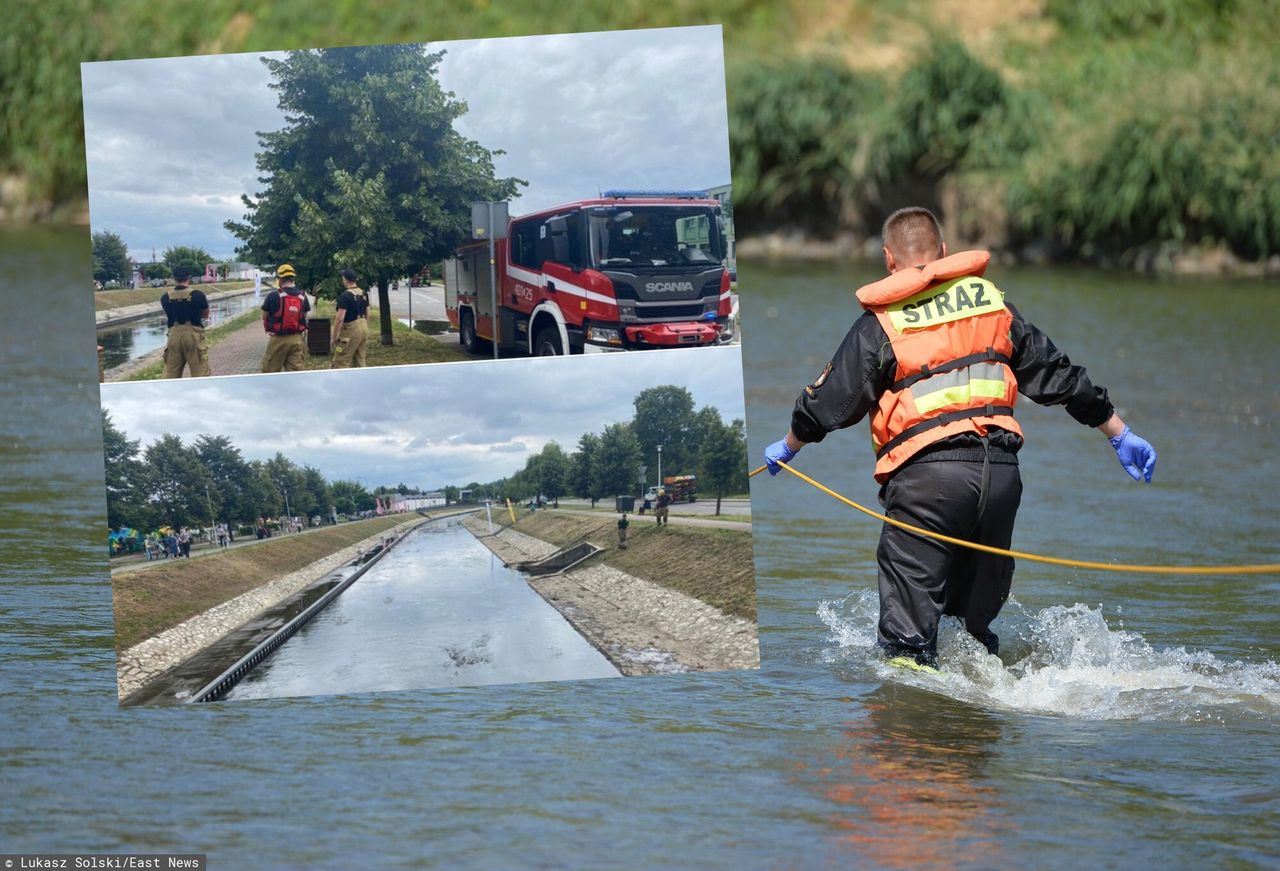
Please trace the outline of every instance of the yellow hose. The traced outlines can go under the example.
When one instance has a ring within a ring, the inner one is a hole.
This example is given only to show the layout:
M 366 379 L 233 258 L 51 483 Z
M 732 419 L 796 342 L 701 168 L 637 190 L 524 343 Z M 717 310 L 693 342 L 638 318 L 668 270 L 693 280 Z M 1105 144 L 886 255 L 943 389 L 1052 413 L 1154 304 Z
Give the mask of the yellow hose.
M 893 519 L 860 505 L 783 462 L 777 464 L 788 472 L 843 503 L 867 515 L 905 530 L 952 544 L 994 554 L 1038 562 L 1077 568 L 1119 572 L 1197 575 L 1206 574 L 1257 574 L 1280 573 L 1280 564 L 1266 564 L 1231 566 L 1162 566 L 1106 563 L 1059 558 L 1000 548 L 963 540 Z M 767 467 L 761 466 L 750 472 L 748 477 L 755 477 Z

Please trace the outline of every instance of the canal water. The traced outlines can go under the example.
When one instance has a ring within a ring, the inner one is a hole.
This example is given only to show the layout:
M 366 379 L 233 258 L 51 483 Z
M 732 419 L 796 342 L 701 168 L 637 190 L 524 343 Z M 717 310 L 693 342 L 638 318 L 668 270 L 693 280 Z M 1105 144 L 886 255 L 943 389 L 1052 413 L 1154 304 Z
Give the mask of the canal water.
M 167 333 L 167 319 L 162 315 L 138 319 L 97 330 L 97 343 L 103 347 L 104 367 L 108 370 L 164 347 Z M 257 306 L 251 293 L 210 301 L 210 317 L 206 327 L 216 326 Z M 156 289 L 157 300 L 164 293 L 163 289 Z
M 759 671 L 294 698 L 176 708 L 116 706 L 110 587 L 100 544 L 104 510 L 95 377 L 84 229 L 0 235 L 6 294 L 38 284 L 52 294 L 1 347 L 6 413 L 0 421 L 5 582 L 0 588 L 0 841 L 6 850 L 207 851 L 212 867 L 343 868 L 373 864 L 396 867 L 696 868 L 1119 867 L 1274 867 L 1280 854 L 1280 578 L 1106 575 L 1023 563 L 998 630 L 1008 646 L 998 670 L 946 629 L 947 677 L 935 683 L 883 673 L 865 651 L 871 634 L 875 525 L 788 477 L 753 481 L 762 665 Z M 1277 286 L 1250 282 L 1163 282 L 1100 273 L 994 268 L 990 277 L 1112 392 L 1125 418 L 1161 451 L 1154 485 L 1130 482 L 1104 440 L 1054 409 L 1025 410 L 1024 502 L 1014 546 L 1052 554 L 1140 563 L 1276 562 L 1277 554 Z M 867 269 L 742 263 L 750 453 L 782 434 L 795 392 L 818 372 L 854 314 L 851 291 Z M 858 500 L 875 504 L 865 429 L 804 449 L 796 465 Z
M 618 671 L 527 584 L 519 572 L 509 569 L 456 520 L 441 520 L 413 532 L 240 683 L 225 698 L 239 699 L 465 686 L 620 676 Z

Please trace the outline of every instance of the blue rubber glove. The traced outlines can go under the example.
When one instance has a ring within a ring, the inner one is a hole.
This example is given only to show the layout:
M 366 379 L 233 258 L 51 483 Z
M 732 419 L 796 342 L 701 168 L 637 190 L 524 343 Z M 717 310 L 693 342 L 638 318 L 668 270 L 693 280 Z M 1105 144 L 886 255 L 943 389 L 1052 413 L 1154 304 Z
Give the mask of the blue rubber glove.
M 781 469 L 777 462 L 789 462 L 795 457 L 796 451 L 792 450 L 785 438 L 770 445 L 765 449 L 764 456 L 768 471 L 771 476 L 776 476 Z
M 1136 434 L 1126 425 L 1120 435 L 1109 439 L 1122 466 L 1135 481 L 1151 482 L 1157 458 L 1157 453 L 1151 444 Z

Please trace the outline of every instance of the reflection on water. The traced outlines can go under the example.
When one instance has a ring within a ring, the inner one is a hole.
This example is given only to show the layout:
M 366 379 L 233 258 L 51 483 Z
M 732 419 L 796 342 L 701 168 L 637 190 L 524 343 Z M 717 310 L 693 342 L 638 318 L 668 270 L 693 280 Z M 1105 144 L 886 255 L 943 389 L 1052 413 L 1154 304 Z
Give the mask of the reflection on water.
M 861 864 L 868 861 L 885 868 L 951 867 L 962 866 L 1003 867 L 1008 861 L 1002 859 L 1001 840 L 1017 828 L 1006 821 L 1000 786 L 991 779 L 988 771 L 1007 730 L 999 720 L 981 711 L 912 688 L 889 683 L 864 696 L 856 705 L 864 716 L 846 724 L 825 757 L 800 765 L 800 779 L 809 781 L 833 807 L 828 819 L 839 840 Z
M 0 279 L 12 300 L 38 289 L 41 301 L 0 344 L 2 504 L 0 611 L 0 839 L 6 850 L 206 851 L 217 868 L 290 868 L 395 867 L 856 868 L 892 864 L 892 844 L 914 837 L 888 809 L 888 798 L 906 796 L 924 848 L 974 856 L 955 828 L 965 824 L 995 852 L 967 863 L 984 867 L 1271 867 L 1280 851 L 1280 733 L 1255 701 L 1211 705 L 1205 717 L 1139 712 L 1126 699 L 1148 705 L 1163 693 L 1173 713 L 1194 690 L 1138 691 L 1112 683 L 1096 621 L 1141 641 L 1181 672 L 1253 679 L 1280 660 L 1280 578 L 1118 577 L 1020 564 L 1014 606 L 1001 616 L 1010 674 L 1021 659 L 1055 687 L 1086 686 L 1087 671 L 1057 672 L 1036 664 L 1089 662 L 1113 699 L 1025 707 L 976 673 L 938 691 L 885 685 L 912 680 L 878 671 L 861 646 L 842 648 L 816 614 L 819 604 L 874 589 L 876 527 L 786 476 L 752 482 L 762 663 L 757 671 L 280 700 L 171 709 L 117 707 L 110 582 L 101 545 L 104 501 L 86 228 L 0 235 Z M 1121 414 L 1162 451 L 1154 485 L 1133 487 L 1102 440 L 1055 409 L 1026 409 L 1025 492 L 1015 547 L 1135 562 L 1276 562 L 1275 507 L 1280 485 L 1276 286 L 1257 282 L 1163 282 L 1091 272 L 1001 269 L 993 279 L 1122 402 Z M 836 265 L 742 264 L 750 455 L 782 435 L 797 390 L 817 374 L 853 318 L 852 289 L 869 271 Z M 803 450 L 797 465 L 868 505 L 876 502 L 864 430 Z M 1040 658 L 1018 635 L 1043 628 L 1059 641 Z M 449 645 L 464 672 L 484 629 Z M 289 408 L 260 422 L 288 431 Z M 944 779 L 938 794 L 915 771 Z M 878 799 L 855 800 L 858 790 L 875 786 Z M 926 806 L 947 821 L 931 830 Z M 406 590 L 384 609 L 413 599 Z
M 226 698 L 235 699 L 544 681 L 617 676 L 619 672 L 526 583 L 519 573 L 508 569 L 456 521 L 428 525 L 403 541 L 230 692 Z
M 108 370 L 164 347 L 167 333 L 167 319 L 161 315 L 134 320 L 98 330 L 97 341 L 103 348 L 104 367 Z M 210 317 L 206 326 L 216 326 L 256 306 L 252 292 L 248 294 L 216 300 L 210 303 Z M 156 288 L 157 301 L 165 289 Z

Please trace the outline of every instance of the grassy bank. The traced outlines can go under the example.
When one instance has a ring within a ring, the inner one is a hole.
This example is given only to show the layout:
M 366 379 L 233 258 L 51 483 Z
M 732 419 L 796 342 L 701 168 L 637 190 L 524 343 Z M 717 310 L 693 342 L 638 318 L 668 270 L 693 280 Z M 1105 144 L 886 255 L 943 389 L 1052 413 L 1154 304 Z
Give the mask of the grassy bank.
M 380 334 L 379 312 L 376 307 L 369 310 L 369 335 L 367 351 L 367 366 L 379 366 L 461 361 L 472 359 L 455 344 L 443 343 L 394 319 L 392 323 L 393 346 L 381 345 Z M 331 368 L 332 355 L 312 355 L 307 358 L 305 368 L 313 370 Z M 313 316 L 333 319 L 336 313 L 334 301 L 323 300 L 318 303 Z
M 348 546 L 412 518 L 409 514 L 354 522 L 320 530 L 271 539 L 190 560 L 174 560 L 114 574 L 112 581 L 117 650 L 122 650 L 273 579 L 299 570 Z
M 567 5 L 549 0 L 499 0 L 471 5 L 429 0 L 321 10 L 297 0 L 244 4 L 219 1 L 183 10 L 124 0 L 101 14 L 77 0 L 22 5 L 0 39 L 0 106 L 7 136 L 0 138 L 0 215 L 46 217 L 57 203 L 83 203 L 85 175 L 78 64 L 82 60 L 279 49 L 304 46 L 410 41 L 424 37 L 421 21 L 436 21 L 435 40 L 631 27 L 724 23 L 738 235 L 799 230 L 814 236 L 872 236 L 888 210 L 917 202 L 943 211 L 953 242 L 1125 265 L 1151 263 L 1180 252 L 1211 248 L 1256 261 L 1280 252 L 1280 66 L 1273 61 L 1280 28 L 1273 4 L 1243 0 L 1034 0 L 1016 3 L 876 0 L 695 0 L 665 5 L 638 0 Z
M 94 292 L 95 311 L 101 311 L 148 303 L 158 305 L 160 297 L 166 292 L 167 288 L 147 288 L 98 291 Z M 201 285 L 197 288 L 208 294 L 251 287 L 253 282 L 245 281 Z
M 742 531 L 697 527 L 668 526 L 660 529 L 652 523 L 632 523 L 626 551 L 616 549 L 616 516 L 597 518 L 545 510 L 521 517 L 513 529 L 562 547 L 586 540 L 608 548 L 603 558 L 606 564 L 632 575 L 689 595 L 732 615 L 755 621 L 757 617 L 751 533 Z

